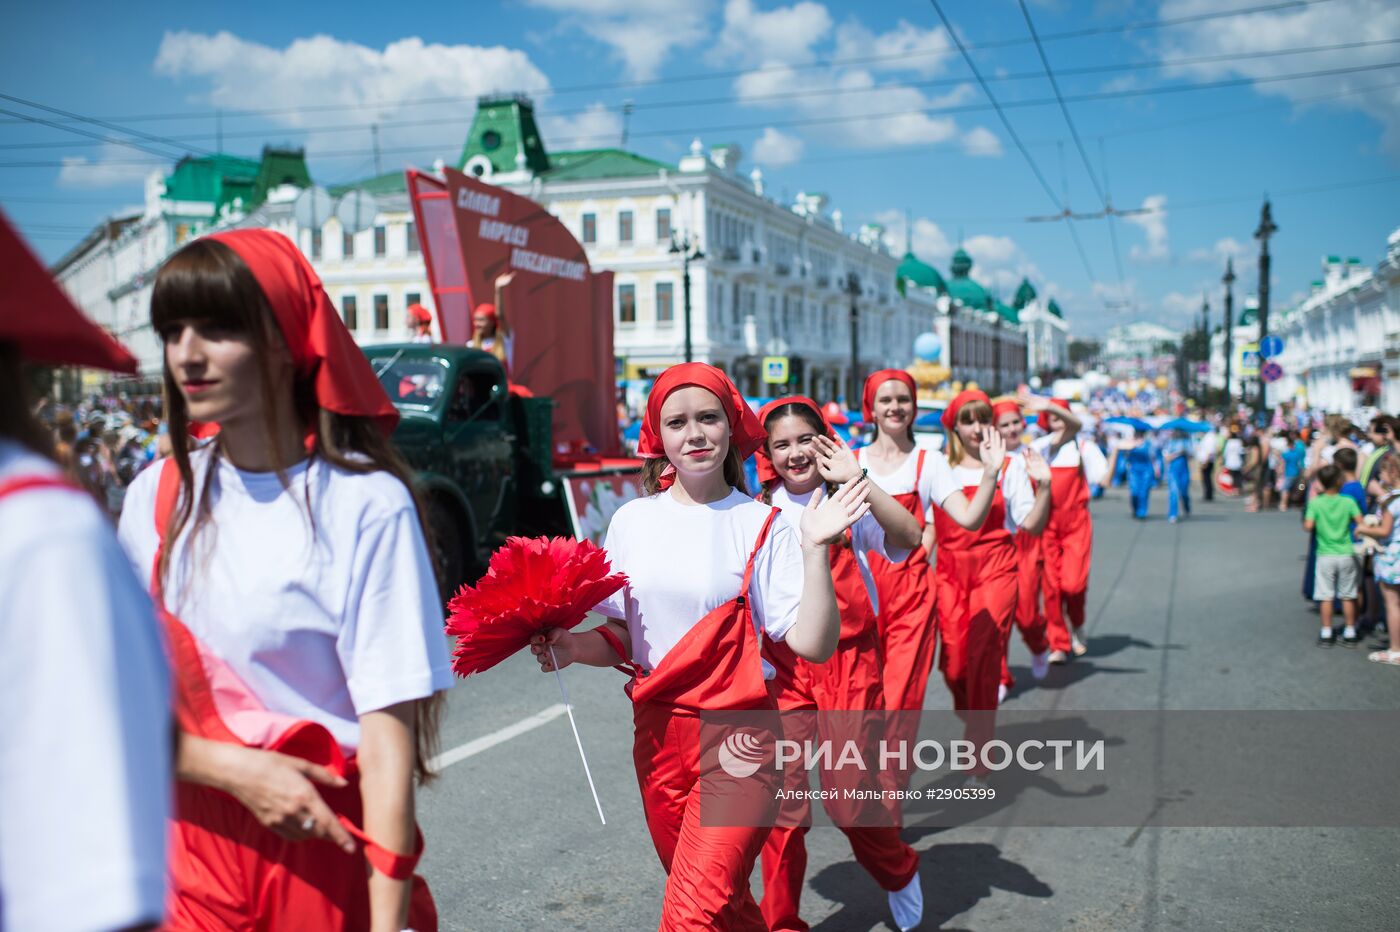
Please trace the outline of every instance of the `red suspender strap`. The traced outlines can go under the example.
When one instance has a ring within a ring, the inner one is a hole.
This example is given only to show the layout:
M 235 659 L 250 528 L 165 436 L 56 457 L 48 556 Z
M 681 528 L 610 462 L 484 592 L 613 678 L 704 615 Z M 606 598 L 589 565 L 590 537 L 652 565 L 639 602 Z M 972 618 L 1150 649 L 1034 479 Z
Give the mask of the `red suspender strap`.
M 394 880 L 403 881 L 411 878 L 424 849 L 424 840 L 421 832 L 415 827 L 415 845 L 413 853 L 409 855 L 397 854 L 373 841 L 367 834 L 344 815 L 338 815 L 338 819 L 350 834 L 361 841 L 366 859 L 376 870 Z
M 42 489 L 61 489 L 80 492 L 81 490 L 66 480 L 56 476 L 29 475 L 16 477 L 0 482 L 0 499 L 24 491 Z
M 921 475 L 924 464 L 927 451 L 925 448 L 919 448 L 916 460 L 916 473 L 914 487 L 914 491 L 918 492 Z
M 154 523 L 158 541 L 152 572 L 152 591 L 159 599 L 160 593 L 160 582 L 157 571 L 166 542 L 165 533 L 178 499 L 181 485 L 181 478 L 177 464 L 171 456 L 163 462 L 157 488 L 154 512 Z
M 612 648 L 620 658 L 621 663 L 613 665 L 615 669 L 632 676 L 646 676 L 646 671 L 628 658 L 620 638 L 605 624 L 594 629 Z
M 752 572 L 756 556 L 768 537 L 771 528 L 781 509 L 774 505 L 764 524 L 746 563 L 740 592 L 737 598 L 742 602 L 747 602 Z

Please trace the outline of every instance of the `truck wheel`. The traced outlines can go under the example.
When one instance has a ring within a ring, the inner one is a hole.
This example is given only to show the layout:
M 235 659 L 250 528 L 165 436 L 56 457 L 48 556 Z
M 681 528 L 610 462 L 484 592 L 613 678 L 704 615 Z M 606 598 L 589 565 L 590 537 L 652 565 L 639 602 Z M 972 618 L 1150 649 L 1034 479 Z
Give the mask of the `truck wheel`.
M 474 563 L 467 542 L 472 540 L 471 531 L 456 508 L 439 498 L 432 501 L 429 508 L 429 517 L 435 544 L 435 568 L 441 595 L 445 601 L 451 598 L 463 584 L 472 581 L 468 577 Z

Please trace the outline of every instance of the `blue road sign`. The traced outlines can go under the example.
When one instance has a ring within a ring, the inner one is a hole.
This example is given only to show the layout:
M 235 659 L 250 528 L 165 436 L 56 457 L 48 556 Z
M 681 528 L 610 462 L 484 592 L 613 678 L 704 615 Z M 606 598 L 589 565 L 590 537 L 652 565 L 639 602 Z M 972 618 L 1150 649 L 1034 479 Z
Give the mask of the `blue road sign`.
M 1265 359 L 1274 359 L 1281 355 L 1285 346 L 1283 338 L 1277 335 L 1271 334 L 1266 336 L 1260 341 L 1259 348 L 1260 355 Z

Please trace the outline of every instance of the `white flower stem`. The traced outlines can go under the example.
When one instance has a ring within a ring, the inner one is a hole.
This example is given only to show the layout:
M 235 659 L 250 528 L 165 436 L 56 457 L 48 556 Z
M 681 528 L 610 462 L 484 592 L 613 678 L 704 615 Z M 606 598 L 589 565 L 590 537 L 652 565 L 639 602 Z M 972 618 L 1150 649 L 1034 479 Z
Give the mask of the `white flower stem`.
M 601 804 L 581 740 L 574 716 L 572 705 L 567 694 L 562 675 L 557 663 L 552 645 L 549 645 L 550 656 L 563 701 L 583 765 L 586 777 L 602 824 L 606 825 L 606 821 Z

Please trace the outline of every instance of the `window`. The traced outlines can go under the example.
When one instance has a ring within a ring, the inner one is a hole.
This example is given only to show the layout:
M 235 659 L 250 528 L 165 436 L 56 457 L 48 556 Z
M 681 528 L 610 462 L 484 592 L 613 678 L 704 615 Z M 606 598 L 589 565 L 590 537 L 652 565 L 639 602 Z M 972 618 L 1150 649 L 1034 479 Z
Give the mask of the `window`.
M 407 253 L 411 255 L 418 254 L 421 250 L 415 221 L 407 221 L 406 229 Z
M 354 256 L 354 238 L 353 234 L 347 232 L 342 235 L 342 248 L 343 258 L 351 260 Z
M 501 413 L 501 405 L 493 398 L 494 378 L 489 372 L 476 373 L 463 372 L 459 378 L 446 414 L 450 420 L 467 421 L 499 420 Z
M 354 331 L 357 329 L 357 299 L 355 295 L 351 294 L 346 294 L 341 297 L 342 315 L 345 325 L 349 330 Z
M 405 296 L 405 307 L 411 306 L 415 304 L 421 304 L 421 294 L 417 292 L 408 292 Z
M 375 257 L 384 257 L 387 253 L 387 230 L 383 225 L 374 227 L 373 233 L 374 253 Z
M 656 321 L 661 324 L 671 323 L 674 319 L 673 302 L 673 284 L 669 282 L 656 283 Z
M 584 213 L 582 216 L 582 240 L 584 244 L 593 244 L 597 242 L 596 214 L 592 213 Z
M 671 226 L 671 212 L 669 208 L 658 208 L 656 212 L 656 240 L 661 243 L 665 243 L 670 240 L 672 231 Z
M 376 330 L 387 330 L 389 327 L 389 305 L 388 296 L 383 294 L 373 296 L 374 310 L 374 326 Z
M 620 243 L 631 243 L 633 240 L 633 212 L 629 210 L 619 211 L 618 222 L 618 238 Z
M 318 260 L 322 258 L 323 238 L 321 230 L 317 229 L 311 231 L 311 259 Z
M 619 322 L 625 324 L 636 324 L 636 305 L 635 284 L 625 284 L 618 287 L 618 306 Z

